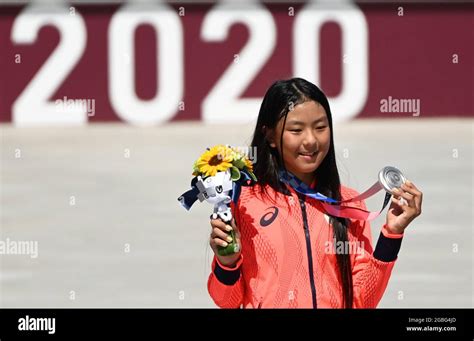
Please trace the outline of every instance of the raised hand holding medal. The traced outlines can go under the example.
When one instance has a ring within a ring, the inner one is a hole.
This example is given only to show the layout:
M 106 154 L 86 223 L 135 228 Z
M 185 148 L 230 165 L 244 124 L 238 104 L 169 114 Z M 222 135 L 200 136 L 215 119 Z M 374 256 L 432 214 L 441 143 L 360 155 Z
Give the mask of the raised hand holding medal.
M 423 194 L 412 182 L 407 180 L 398 188 L 394 188 L 392 191 L 394 195 L 392 202 L 387 213 L 386 225 L 389 232 L 396 234 L 401 234 L 412 220 L 419 216 L 421 214 L 422 198 Z

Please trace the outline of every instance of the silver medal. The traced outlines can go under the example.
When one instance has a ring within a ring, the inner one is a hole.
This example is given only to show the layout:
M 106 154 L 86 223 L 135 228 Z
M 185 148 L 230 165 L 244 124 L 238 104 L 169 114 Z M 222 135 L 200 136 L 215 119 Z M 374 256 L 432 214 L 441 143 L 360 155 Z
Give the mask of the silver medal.
M 382 169 L 379 173 L 379 182 L 387 192 L 393 194 L 392 191 L 395 188 L 400 188 L 402 184 L 406 182 L 406 179 L 402 172 L 396 168 L 391 166 L 387 166 Z

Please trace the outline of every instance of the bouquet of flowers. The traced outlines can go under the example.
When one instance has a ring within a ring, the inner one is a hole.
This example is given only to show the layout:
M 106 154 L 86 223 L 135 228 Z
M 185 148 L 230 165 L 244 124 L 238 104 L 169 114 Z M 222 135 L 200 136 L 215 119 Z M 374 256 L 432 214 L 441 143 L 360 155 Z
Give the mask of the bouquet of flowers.
M 236 202 L 242 185 L 249 185 L 257 180 L 253 172 L 253 167 L 252 163 L 246 155 L 235 148 L 227 145 L 218 145 L 207 149 L 195 162 L 193 168 L 193 173 L 194 177 L 191 182 L 191 189 L 181 195 L 178 200 L 185 209 L 189 210 L 196 200 L 205 201 L 214 205 L 214 213 L 210 216 L 214 219 L 220 218 L 226 223 L 230 223 L 232 219 L 232 214 L 230 206 L 231 201 Z M 232 229 L 230 233 L 233 240 L 228 246 L 218 248 L 219 255 L 229 255 L 239 251 L 239 246 L 236 242 L 235 233 Z

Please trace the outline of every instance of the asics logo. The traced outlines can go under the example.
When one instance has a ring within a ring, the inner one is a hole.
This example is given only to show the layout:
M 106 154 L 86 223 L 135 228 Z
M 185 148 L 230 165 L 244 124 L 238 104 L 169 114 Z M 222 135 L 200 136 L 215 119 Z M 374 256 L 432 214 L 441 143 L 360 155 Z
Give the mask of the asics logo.
M 279 211 L 277 207 L 273 206 L 267 209 L 267 210 L 270 209 L 272 210 L 263 215 L 260 220 L 260 225 L 263 227 L 265 227 L 271 224 L 275 220 L 278 215 Z

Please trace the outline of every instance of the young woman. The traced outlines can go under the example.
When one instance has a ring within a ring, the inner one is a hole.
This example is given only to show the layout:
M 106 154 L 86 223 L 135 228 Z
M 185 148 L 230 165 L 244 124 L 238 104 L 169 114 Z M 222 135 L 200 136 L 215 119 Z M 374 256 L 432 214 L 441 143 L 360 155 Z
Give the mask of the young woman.
M 257 157 L 253 170 L 258 180 L 257 185 L 242 188 L 237 204 L 232 204 L 234 219 L 230 226 L 217 219 L 211 221 L 212 231 L 209 243 L 215 254 L 208 282 L 208 291 L 216 304 L 223 308 L 372 308 L 376 307 L 383 295 L 400 248 L 404 230 L 421 213 L 422 193 L 409 180 L 395 193 L 375 248 L 372 247 L 370 225 L 367 221 L 338 218 L 325 213 L 320 202 L 295 191 L 293 187 L 280 181 L 279 172 L 287 171 L 316 191 L 336 200 L 345 200 L 359 195 L 356 191 L 341 185 L 336 164 L 331 111 L 327 98 L 317 86 L 300 78 L 295 78 L 276 82 L 268 89 L 261 106 L 251 146 L 257 148 Z M 231 240 L 227 232 L 234 229 L 236 238 L 241 247 L 239 253 L 228 256 L 218 256 L 217 246 L 226 246 Z M 364 201 L 351 205 L 366 209 Z

